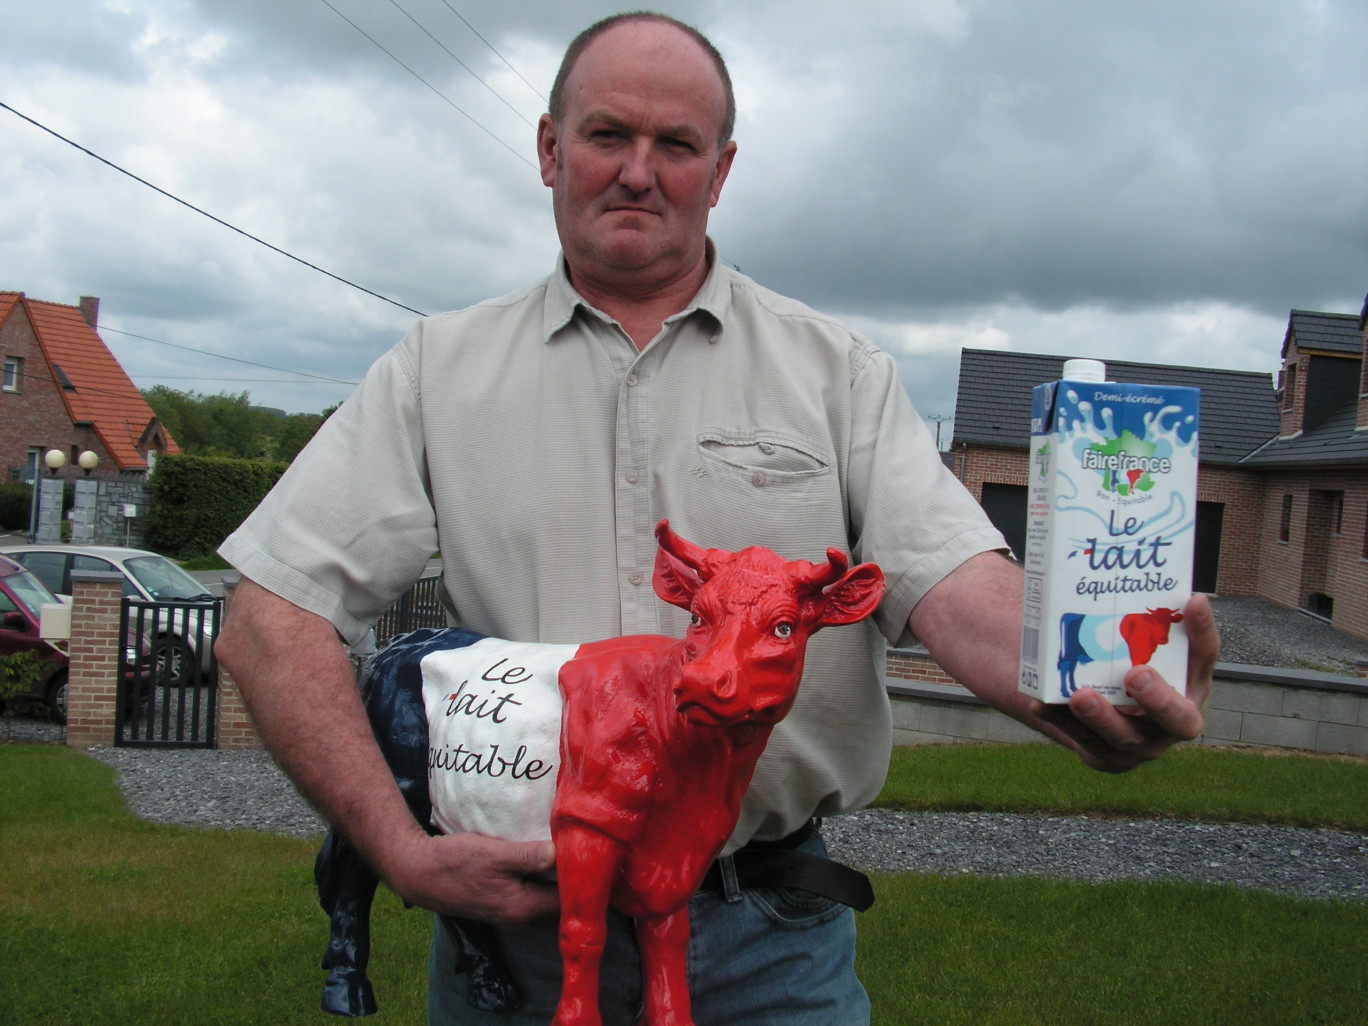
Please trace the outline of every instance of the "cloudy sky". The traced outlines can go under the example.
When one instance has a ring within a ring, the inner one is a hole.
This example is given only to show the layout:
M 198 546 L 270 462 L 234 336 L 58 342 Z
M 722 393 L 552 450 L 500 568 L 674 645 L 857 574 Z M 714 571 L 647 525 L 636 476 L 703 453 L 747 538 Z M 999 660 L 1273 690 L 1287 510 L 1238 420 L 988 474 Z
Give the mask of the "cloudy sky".
M 1359 312 L 1368 285 L 1368 5 L 1359 0 L 910 0 L 837 4 L 824 0 L 683 0 L 658 6 L 709 33 L 729 62 L 738 93 L 738 158 L 710 227 L 724 258 L 764 284 L 838 316 L 898 357 L 909 392 L 925 417 L 951 417 L 961 347 L 1274 371 L 1290 308 Z M 1 44 L 0 147 L 0 287 L 59 303 L 98 295 L 103 335 L 136 383 L 207 393 L 248 391 L 254 403 L 314 412 L 338 401 L 416 317 L 504 293 L 549 272 L 558 250 L 548 200 L 534 165 L 534 129 L 563 47 L 579 29 L 619 6 L 587 0 L 56 0 L 9 4 Z M 276 248 L 278 253 L 135 181 L 19 115 Z

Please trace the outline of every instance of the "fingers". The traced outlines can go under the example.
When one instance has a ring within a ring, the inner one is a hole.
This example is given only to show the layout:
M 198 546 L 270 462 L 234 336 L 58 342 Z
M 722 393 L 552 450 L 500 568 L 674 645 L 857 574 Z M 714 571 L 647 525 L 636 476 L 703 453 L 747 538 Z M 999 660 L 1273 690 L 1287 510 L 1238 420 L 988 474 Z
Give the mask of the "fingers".
M 1221 641 L 1209 600 L 1205 595 L 1195 594 L 1189 601 L 1184 610 L 1184 626 L 1189 640 L 1188 681 L 1187 695 L 1203 710 L 1210 693 L 1213 672 L 1220 653 Z
M 485 921 L 500 926 L 512 926 L 555 913 L 559 907 L 556 886 L 533 878 L 552 869 L 556 863 L 552 842 L 508 842 L 475 834 L 466 833 L 427 838 L 410 853 L 401 869 L 387 877 L 387 882 L 404 900 L 439 913 Z

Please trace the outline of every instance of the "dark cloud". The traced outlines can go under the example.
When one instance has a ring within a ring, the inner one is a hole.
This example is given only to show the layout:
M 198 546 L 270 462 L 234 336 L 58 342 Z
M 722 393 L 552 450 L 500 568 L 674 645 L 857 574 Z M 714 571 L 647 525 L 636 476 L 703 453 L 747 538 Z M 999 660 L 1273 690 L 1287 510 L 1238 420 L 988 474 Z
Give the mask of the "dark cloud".
M 729 60 L 738 91 L 740 155 L 712 224 L 723 255 L 762 282 L 848 320 L 897 356 L 910 392 L 925 412 L 950 414 L 960 345 L 1084 352 L 1105 342 L 1117 357 L 1210 361 L 1247 370 L 1272 366 L 1288 308 L 1357 309 L 1368 283 L 1368 9 L 1357 0 L 1012 2 L 755 0 L 742 5 L 703 0 L 659 5 L 710 34 Z M 137 4 L 15 4 L 0 42 L 1 99 L 204 209 L 338 275 L 421 311 L 458 307 L 513 289 L 550 270 L 557 249 L 546 193 L 533 166 L 534 123 L 564 45 L 586 24 L 618 8 L 602 1 L 328 0 L 405 63 L 407 71 L 320 0 L 150 0 Z M 321 276 L 207 221 L 0 111 L 0 286 L 63 302 L 99 293 L 106 322 L 182 345 L 352 379 L 405 329 L 413 314 Z M 149 374 L 204 373 L 199 389 L 215 391 L 214 362 L 130 342 L 118 354 Z M 253 398 L 290 409 L 320 408 L 341 396 L 268 383 Z M 509 70 L 455 11 L 534 84 Z

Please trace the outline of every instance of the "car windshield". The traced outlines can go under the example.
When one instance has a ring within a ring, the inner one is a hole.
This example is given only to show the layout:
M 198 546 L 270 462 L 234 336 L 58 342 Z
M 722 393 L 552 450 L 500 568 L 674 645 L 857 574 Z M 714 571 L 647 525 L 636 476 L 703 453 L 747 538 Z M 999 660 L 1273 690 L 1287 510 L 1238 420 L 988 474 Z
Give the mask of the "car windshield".
M 184 601 L 207 600 L 213 597 L 201 583 L 174 563 L 162 556 L 142 556 L 126 559 L 123 565 L 152 598 L 159 601 Z
M 58 603 L 59 599 L 36 577 L 28 571 L 20 571 L 6 576 L 5 581 L 15 598 L 26 606 L 33 617 L 37 620 L 42 605 L 48 603 Z

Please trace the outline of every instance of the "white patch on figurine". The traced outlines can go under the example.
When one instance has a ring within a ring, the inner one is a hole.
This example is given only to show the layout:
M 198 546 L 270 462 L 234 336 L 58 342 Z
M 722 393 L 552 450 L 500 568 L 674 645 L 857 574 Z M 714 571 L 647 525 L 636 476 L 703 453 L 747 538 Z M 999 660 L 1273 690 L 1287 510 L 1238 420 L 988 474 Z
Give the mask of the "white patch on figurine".
M 561 667 L 574 656 L 579 646 L 520 643 L 488 638 L 467 647 L 431 653 L 422 659 L 423 695 L 429 726 L 428 770 L 433 823 L 446 833 L 473 832 L 516 842 L 550 839 L 550 813 L 558 774 L 562 699 L 557 678 Z

